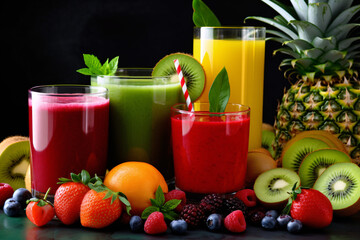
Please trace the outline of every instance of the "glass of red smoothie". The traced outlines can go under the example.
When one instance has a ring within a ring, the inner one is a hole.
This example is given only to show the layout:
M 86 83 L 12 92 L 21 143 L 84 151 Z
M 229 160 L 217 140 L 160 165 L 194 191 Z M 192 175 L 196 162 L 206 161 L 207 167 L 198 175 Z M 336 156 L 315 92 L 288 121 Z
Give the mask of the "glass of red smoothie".
M 180 104 L 174 105 L 171 109 L 171 118 L 172 140 L 174 159 L 175 181 L 176 187 L 188 193 L 197 194 L 205 194 L 214 193 L 225 194 L 234 192 L 243 188 L 246 174 L 247 157 L 249 137 L 250 113 L 250 108 L 239 104 L 228 104 L 225 113 L 208 113 L 209 103 L 194 103 L 195 112 L 188 112 L 185 104 Z
M 40 197 L 45 193 L 50 186 L 51 189 L 48 196 L 52 199 L 57 189 L 58 178 L 63 177 L 70 178 L 70 173 L 80 173 L 82 169 L 87 170 L 93 177 L 95 173 L 99 176 L 104 176 L 106 167 L 108 140 L 109 102 L 107 89 L 102 87 L 98 87 L 78 85 L 50 85 L 46 86 L 38 86 L 31 88 L 28 92 L 29 120 L 29 131 L 31 151 L 31 184 L 33 196 Z

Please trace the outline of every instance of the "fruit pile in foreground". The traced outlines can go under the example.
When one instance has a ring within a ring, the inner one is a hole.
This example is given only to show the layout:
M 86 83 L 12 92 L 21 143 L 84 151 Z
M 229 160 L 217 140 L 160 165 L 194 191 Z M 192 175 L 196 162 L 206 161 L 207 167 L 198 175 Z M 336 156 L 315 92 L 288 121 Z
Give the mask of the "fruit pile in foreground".
M 258 17 L 250 17 L 246 19 L 255 19 L 271 25 L 278 29 L 270 32 L 276 37 L 270 39 L 281 43 L 282 47 L 274 52 L 282 52 L 288 57 L 281 62 L 280 67 L 286 68 L 285 74 L 289 78 L 294 77 L 298 80 L 285 92 L 279 105 L 274 126 L 276 131 L 276 141 L 274 141 L 274 150 L 279 158 L 283 145 L 299 132 L 310 130 L 326 130 L 338 137 L 349 148 L 351 157 L 360 163 L 360 119 L 357 113 L 360 109 L 359 61 L 360 55 L 359 49 L 360 45 L 356 43 L 359 37 L 359 31 L 352 31 L 358 26 L 355 15 L 360 11 L 360 5 L 352 5 L 352 1 L 330 1 L 325 0 L 303 1 L 291 1 L 292 6 L 273 1 L 262 0 L 280 14 L 273 19 Z

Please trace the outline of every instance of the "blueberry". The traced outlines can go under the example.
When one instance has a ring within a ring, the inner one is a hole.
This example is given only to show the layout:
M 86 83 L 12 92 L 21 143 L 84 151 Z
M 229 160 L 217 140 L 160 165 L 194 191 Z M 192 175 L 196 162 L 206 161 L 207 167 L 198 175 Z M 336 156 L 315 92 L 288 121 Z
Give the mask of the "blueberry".
M 3 210 L 6 215 L 12 217 L 20 216 L 23 212 L 24 211 L 20 203 L 14 199 L 12 198 L 10 198 L 6 200 L 4 204 Z
M 187 231 L 188 226 L 185 220 L 181 219 L 179 220 L 174 220 L 170 222 L 170 228 L 172 232 L 173 233 L 179 235 L 185 234 Z
M 270 216 L 276 219 L 279 215 L 277 211 L 275 210 L 270 210 L 265 213 L 266 216 Z
M 276 219 L 274 217 L 270 216 L 265 216 L 261 221 L 261 226 L 266 229 L 268 230 L 272 230 L 275 229 L 276 225 Z
M 291 233 L 296 233 L 300 231 L 301 231 L 302 227 L 302 225 L 301 221 L 297 220 L 290 220 L 287 225 L 287 230 Z
M 130 227 L 130 230 L 133 232 L 142 232 L 143 230 L 144 225 L 143 221 L 140 216 L 135 215 L 133 216 L 132 216 L 129 223 Z
M 222 227 L 223 217 L 219 214 L 214 213 L 214 214 L 209 215 L 206 221 L 206 224 L 207 226 L 210 231 L 217 231 L 221 230 Z
M 32 196 L 30 192 L 26 189 L 24 188 L 20 188 L 16 190 L 15 190 L 13 194 L 13 198 L 20 203 L 22 208 L 25 209 L 27 204 L 26 205 L 26 201 L 33 197 Z
M 286 227 L 289 221 L 292 220 L 291 216 L 283 214 L 281 215 L 277 218 L 277 222 L 279 226 L 283 228 Z

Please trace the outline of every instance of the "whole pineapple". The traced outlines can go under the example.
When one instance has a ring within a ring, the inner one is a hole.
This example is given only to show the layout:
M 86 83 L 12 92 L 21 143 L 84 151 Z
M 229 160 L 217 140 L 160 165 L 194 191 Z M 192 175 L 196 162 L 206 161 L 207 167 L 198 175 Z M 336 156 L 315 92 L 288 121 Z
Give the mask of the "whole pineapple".
M 355 20 L 357 14 L 360 10 L 360 5 L 353 6 L 353 0 L 290 0 L 288 5 L 276 0 L 261 0 L 280 14 L 272 19 L 260 17 L 250 17 L 246 19 L 255 19 L 273 26 L 277 30 L 268 30 L 267 33 L 273 35 L 269 40 L 274 40 L 281 43 L 282 47 L 274 52 L 280 52 L 290 56 L 281 62 L 280 67 L 286 68 L 284 74 L 286 78 L 296 79 L 296 83 L 285 93 L 279 105 L 274 127 L 276 131 L 276 137 L 273 147 L 277 157 L 279 157 L 284 144 L 299 132 L 309 130 L 326 130 L 336 135 L 346 146 L 355 162 L 360 163 L 360 84 L 359 80 L 360 56 L 360 42 L 359 19 Z

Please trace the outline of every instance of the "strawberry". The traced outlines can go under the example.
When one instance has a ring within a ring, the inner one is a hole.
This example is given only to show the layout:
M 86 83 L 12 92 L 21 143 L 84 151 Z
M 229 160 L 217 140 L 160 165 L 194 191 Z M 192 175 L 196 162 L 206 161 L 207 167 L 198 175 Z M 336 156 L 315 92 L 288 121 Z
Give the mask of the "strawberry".
M 55 212 L 53 207 L 51 203 L 48 201 L 46 199 L 49 192 L 50 188 L 49 188 L 43 199 L 32 198 L 26 202 L 28 203 L 28 204 L 26 208 L 26 215 L 31 222 L 40 227 L 46 224 L 51 220 L 52 220 L 55 215 Z
M 80 221 L 82 226 L 92 228 L 102 228 L 108 226 L 118 219 L 121 215 L 122 211 L 122 203 L 125 204 L 127 213 L 128 214 L 131 209 L 130 204 L 126 198 L 124 194 L 117 192 L 112 191 L 102 184 L 101 180 L 99 180 L 94 184 L 88 184 L 91 190 L 86 193 L 82 201 L 80 208 Z
M 66 225 L 70 225 L 80 220 L 80 206 L 83 199 L 85 195 L 90 189 L 88 185 L 90 181 L 94 181 L 90 177 L 89 173 L 85 170 L 81 170 L 83 171 L 78 175 L 71 173 L 71 179 L 59 178 L 61 185 L 57 190 L 54 197 L 54 203 L 55 211 L 56 215 L 62 223 Z
M 166 222 L 165 222 L 163 213 L 156 211 L 150 214 L 145 222 L 144 227 L 144 231 L 148 234 L 159 234 L 163 233 L 167 231 L 167 227 Z
M 303 225 L 313 228 L 322 228 L 327 226 L 331 224 L 333 216 L 333 211 L 331 203 L 327 197 L 319 191 L 314 189 L 310 189 L 300 188 L 295 190 L 295 185 L 293 191 L 288 204 L 285 208 L 283 212 L 288 214 L 290 210 L 291 218 L 301 221 Z

